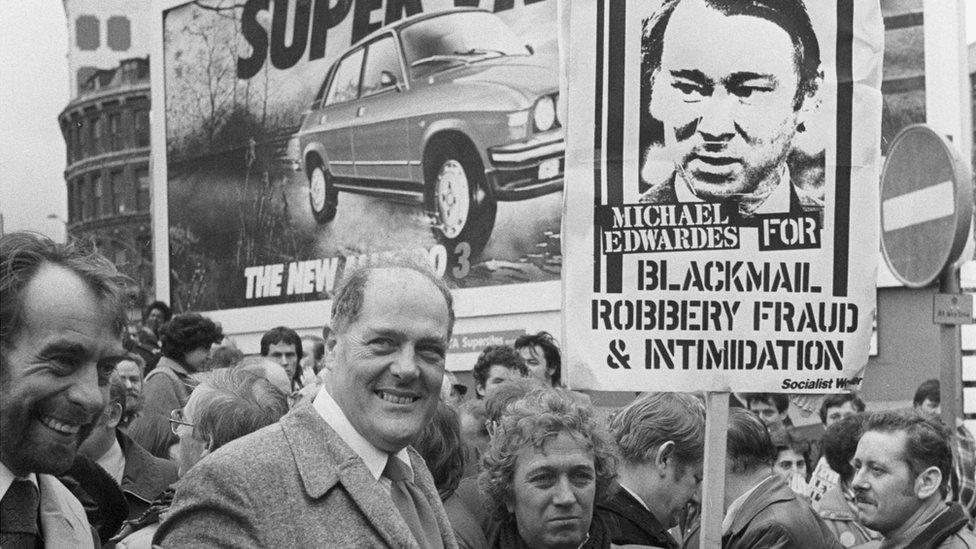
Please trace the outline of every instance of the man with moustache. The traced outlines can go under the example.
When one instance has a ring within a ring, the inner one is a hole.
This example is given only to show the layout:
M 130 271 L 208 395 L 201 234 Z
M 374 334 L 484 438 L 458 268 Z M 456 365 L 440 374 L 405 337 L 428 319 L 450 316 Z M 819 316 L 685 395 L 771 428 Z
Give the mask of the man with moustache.
M 872 414 L 865 422 L 852 463 L 854 474 L 852 483 L 859 522 L 885 536 L 881 546 L 886 549 L 976 549 L 976 537 L 968 528 L 968 516 L 959 504 L 944 501 L 952 465 L 951 432 L 935 417 L 913 412 L 883 412 Z
M 424 266 L 394 263 L 362 267 L 347 275 L 332 299 L 332 331 L 325 346 L 334 358 L 329 361 L 330 380 L 313 399 L 303 399 L 280 422 L 229 444 L 194 466 L 179 483 L 171 510 L 153 539 L 162 547 L 211 546 L 246 547 L 365 547 L 453 548 L 457 545 L 434 482 L 422 458 L 408 444 L 420 434 L 435 412 L 443 376 L 445 356 L 454 321 L 452 293 Z
M 42 236 L 29 233 L 11 233 L 0 237 L 0 432 L 0 547 L 94 547 L 96 542 L 81 504 L 54 476 L 70 469 L 80 443 L 91 431 L 107 397 L 109 379 L 118 356 L 122 355 L 121 334 L 125 324 L 120 278 L 114 267 L 104 258 L 68 244 L 58 244 Z
M 758 214 L 799 213 L 822 210 L 822 191 L 816 196 L 801 190 L 792 182 L 787 160 L 797 134 L 803 131 L 816 106 L 815 96 L 821 80 L 819 43 L 802 0 L 665 0 L 658 12 L 648 21 L 643 38 L 642 86 L 650 97 L 649 114 L 664 124 L 664 161 L 655 161 L 651 150 L 640 173 L 651 186 L 640 198 L 642 203 L 729 202 L 742 218 Z

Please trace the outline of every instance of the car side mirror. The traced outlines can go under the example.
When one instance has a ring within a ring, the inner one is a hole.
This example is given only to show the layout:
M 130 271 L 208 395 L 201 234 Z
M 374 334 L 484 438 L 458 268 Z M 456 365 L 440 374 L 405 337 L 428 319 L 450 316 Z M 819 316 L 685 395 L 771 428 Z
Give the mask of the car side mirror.
M 391 72 L 386 70 L 382 70 L 380 77 L 380 84 L 382 88 L 395 87 L 398 91 L 402 91 L 401 85 L 399 83 L 396 76 Z

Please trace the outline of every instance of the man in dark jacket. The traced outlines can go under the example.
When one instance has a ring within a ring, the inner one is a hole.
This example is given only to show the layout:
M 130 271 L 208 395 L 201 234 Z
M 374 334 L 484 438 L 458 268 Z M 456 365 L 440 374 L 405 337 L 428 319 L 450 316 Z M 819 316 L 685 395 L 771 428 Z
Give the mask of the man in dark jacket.
M 841 548 L 840 544 L 806 502 L 798 497 L 781 478 L 773 473 L 772 466 L 777 454 L 767 429 L 755 415 L 740 408 L 732 408 L 729 413 L 725 489 L 725 502 L 726 514 L 723 523 L 722 547 L 726 549 L 765 547 L 788 547 L 798 549 L 818 549 Z
M 128 505 L 128 519 L 133 519 L 141 515 L 156 497 L 178 479 L 177 468 L 174 462 L 153 456 L 117 428 L 125 414 L 126 398 L 126 387 L 117 373 L 113 373 L 109 382 L 109 399 L 91 434 L 82 444 L 79 451 L 104 469 L 121 489 Z
M 610 500 L 597 505 L 596 514 L 602 518 L 610 531 L 612 543 L 646 545 L 658 547 L 675 548 L 679 546 L 667 530 L 677 525 L 685 506 L 696 497 L 702 477 L 704 442 L 704 406 L 697 397 L 680 393 L 650 393 L 642 396 L 616 414 L 610 424 L 610 430 L 621 456 L 618 472 L 618 490 Z
M 855 470 L 852 484 L 858 509 L 858 517 L 864 525 L 881 533 L 884 537 L 882 547 L 889 549 L 970 549 L 976 547 L 976 537 L 968 529 L 968 516 L 958 504 L 944 501 L 952 465 L 951 432 L 934 416 L 912 412 L 883 412 L 870 415 L 866 422 L 852 464 Z

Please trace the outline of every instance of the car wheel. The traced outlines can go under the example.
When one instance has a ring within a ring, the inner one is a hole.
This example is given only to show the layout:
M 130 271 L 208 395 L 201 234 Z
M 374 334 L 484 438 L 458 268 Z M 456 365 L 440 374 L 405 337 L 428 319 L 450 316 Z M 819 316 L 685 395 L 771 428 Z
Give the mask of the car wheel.
M 337 192 L 334 187 L 332 177 L 321 164 L 315 164 L 309 174 L 309 200 L 313 216 L 318 223 L 329 223 L 335 218 L 337 210 Z
M 492 232 L 498 205 L 488 191 L 485 174 L 479 156 L 468 147 L 462 147 L 441 141 L 430 156 L 430 164 L 425 171 L 428 175 L 429 203 L 435 217 L 435 234 L 452 254 L 458 244 L 464 242 L 468 244 L 472 255 L 480 252 L 486 244 Z

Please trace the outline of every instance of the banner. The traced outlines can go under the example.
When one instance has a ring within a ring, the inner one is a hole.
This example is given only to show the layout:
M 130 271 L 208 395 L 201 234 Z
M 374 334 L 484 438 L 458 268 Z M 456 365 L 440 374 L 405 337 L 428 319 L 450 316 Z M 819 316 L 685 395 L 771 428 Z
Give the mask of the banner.
M 563 124 L 556 114 L 559 97 L 556 1 L 473 0 L 197 0 L 162 12 L 169 247 L 170 299 L 175 311 L 235 309 L 329 298 L 344 269 L 384 254 L 410 255 L 425 261 L 457 288 L 510 287 L 507 298 L 518 302 L 524 283 L 558 280 L 561 272 L 560 229 L 565 148 Z
M 571 2 L 569 20 L 567 192 L 563 234 L 568 277 L 563 277 L 565 333 L 571 386 L 599 390 L 829 392 L 858 387 L 867 360 L 875 302 L 875 272 L 878 253 L 878 193 L 883 27 L 878 3 L 844 0 L 838 2 L 669 0 Z

